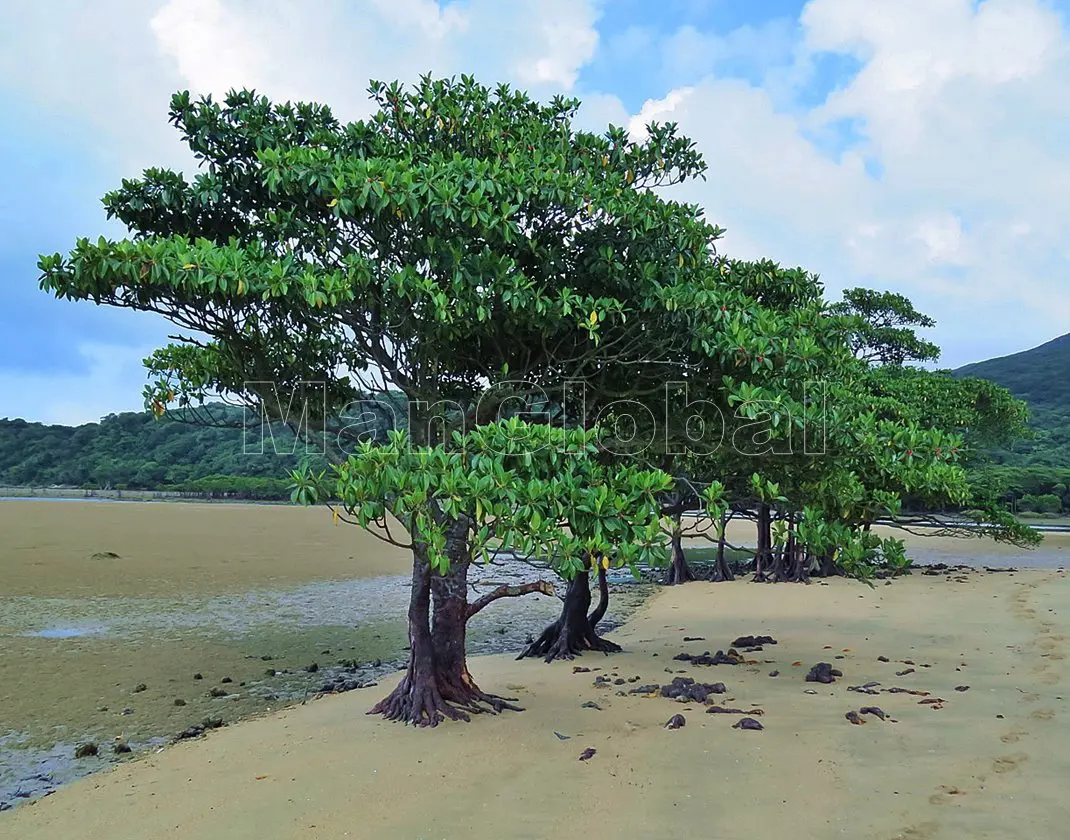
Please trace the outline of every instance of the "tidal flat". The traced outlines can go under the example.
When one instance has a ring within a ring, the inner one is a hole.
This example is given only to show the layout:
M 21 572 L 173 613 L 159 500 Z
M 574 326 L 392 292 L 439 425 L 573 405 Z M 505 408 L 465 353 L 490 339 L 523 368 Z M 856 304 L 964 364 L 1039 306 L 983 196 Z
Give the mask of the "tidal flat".
M 404 666 L 407 642 L 405 624 L 410 572 L 409 554 L 350 526 L 334 527 L 326 510 L 270 505 L 18 501 L 0 502 L 0 780 L 0 807 L 8 808 L 44 795 L 71 779 L 161 747 L 208 719 L 228 724 L 313 698 L 332 682 L 340 689 L 368 685 Z M 494 603 L 471 621 L 468 647 L 473 654 L 519 650 L 528 637 L 557 615 L 558 599 L 536 595 Z M 545 571 L 508 560 L 472 569 L 475 595 L 501 584 L 553 577 Z M 648 585 L 618 584 L 607 627 L 619 624 L 651 591 Z M 99 755 L 74 759 L 78 746 L 96 743 Z M 115 744 L 129 745 L 131 753 L 115 753 Z

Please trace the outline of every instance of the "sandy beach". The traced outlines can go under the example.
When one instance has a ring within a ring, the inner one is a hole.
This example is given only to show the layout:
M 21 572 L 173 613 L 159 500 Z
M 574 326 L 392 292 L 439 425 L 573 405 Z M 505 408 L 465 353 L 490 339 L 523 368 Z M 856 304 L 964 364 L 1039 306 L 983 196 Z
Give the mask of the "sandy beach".
M 419 731 L 363 715 L 393 681 L 244 722 L 83 780 L 0 818 L 0 837 L 23 840 L 161 838 L 420 838 L 579 837 L 850 838 L 879 840 L 937 838 L 1063 838 L 1066 830 L 1065 778 L 1070 777 L 1070 730 L 1066 729 L 1070 582 L 1062 571 L 916 576 L 873 588 L 843 580 L 809 586 L 699 583 L 662 590 L 615 636 L 627 652 L 550 665 L 500 656 L 472 658 L 472 671 L 483 688 L 517 697 L 527 710 Z M 727 685 L 715 702 L 747 711 L 760 708 L 763 732 L 732 728 L 740 714 L 708 714 L 702 704 L 618 692 L 680 676 Z M 748 655 L 755 664 L 696 666 L 672 656 L 725 648 L 740 634 L 770 634 L 780 642 Z M 820 661 L 843 671 L 830 685 L 804 681 L 807 669 Z M 844 714 L 877 705 L 890 720 L 864 715 L 865 725 L 851 725 Z M 662 726 L 676 712 L 685 716 L 685 727 L 671 732 Z M 847 690 L 874 681 L 875 696 Z M 589 761 L 577 760 L 587 747 L 597 751 Z M 929 694 L 889 693 L 893 686 Z

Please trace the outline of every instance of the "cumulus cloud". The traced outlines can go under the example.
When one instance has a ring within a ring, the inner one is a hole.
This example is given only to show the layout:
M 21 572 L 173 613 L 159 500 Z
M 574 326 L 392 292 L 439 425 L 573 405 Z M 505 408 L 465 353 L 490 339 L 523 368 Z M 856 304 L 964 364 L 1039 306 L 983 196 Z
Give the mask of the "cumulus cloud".
M 276 99 L 327 101 L 342 118 L 357 118 L 370 112 L 366 90 L 370 79 L 414 81 L 426 71 L 441 75 L 471 73 L 483 80 L 512 82 L 542 96 L 573 90 L 581 67 L 590 60 L 597 46 L 597 0 L 472 0 L 442 3 L 431 0 L 321 0 L 313 4 L 283 0 L 102 0 L 93 4 L 57 0 L 59 6 L 26 0 L 10 0 L 2 15 L 18 25 L 0 29 L 0 86 L 32 100 L 39 108 L 67 114 L 72 125 L 84 124 L 83 142 L 105 150 L 121 150 L 117 166 L 125 172 L 149 165 L 189 165 L 164 117 L 171 92 L 182 88 L 219 96 L 231 88 L 253 87 Z
M 948 349 L 944 361 L 955 364 L 1021 348 L 1065 332 L 1070 321 L 1070 301 L 1065 292 L 1065 227 L 1070 218 L 1070 142 L 1060 127 L 1070 118 L 1068 36 L 1060 16 L 1035 0 L 812 0 L 801 15 L 802 38 L 791 68 L 777 68 L 776 78 L 806 78 L 801 69 L 828 53 L 858 60 L 861 69 L 812 109 L 785 102 L 766 88 L 712 74 L 644 105 L 632 128 L 653 118 L 676 121 L 697 140 L 711 167 L 707 182 L 680 191 L 706 207 L 711 218 L 729 229 L 725 250 L 747 256 L 761 254 L 817 271 L 833 290 L 858 283 L 890 287 L 908 293 L 940 320 L 937 337 Z

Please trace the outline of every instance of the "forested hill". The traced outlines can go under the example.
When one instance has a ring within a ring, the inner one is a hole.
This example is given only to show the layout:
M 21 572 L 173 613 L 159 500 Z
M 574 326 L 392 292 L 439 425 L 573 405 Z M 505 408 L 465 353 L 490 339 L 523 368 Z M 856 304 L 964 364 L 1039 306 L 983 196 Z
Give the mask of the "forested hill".
M 953 372 L 958 376 L 973 376 L 987 379 L 1005 387 L 1030 406 L 1030 426 L 1036 431 L 1036 438 L 1019 442 L 1010 449 L 993 452 L 994 460 L 1008 465 L 1070 468 L 1070 333 L 1030 350 L 965 366 Z
M 305 452 L 302 446 L 294 453 L 294 436 L 283 426 L 273 427 L 274 440 L 265 434 L 262 454 L 247 454 L 242 428 L 220 428 L 195 424 L 168 416 L 158 419 L 148 412 L 111 414 L 100 422 L 73 427 L 0 419 L 0 486 L 63 486 L 129 489 L 151 489 L 170 488 L 194 491 L 224 490 L 254 497 L 276 497 L 286 489 L 288 471 L 297 465 Z M 230 422 L 241 419 L 242 411 L 215 405 L 212 416 Z M 249 435 L 247 441 L 254 450 L 260 443 L 259 433 Z

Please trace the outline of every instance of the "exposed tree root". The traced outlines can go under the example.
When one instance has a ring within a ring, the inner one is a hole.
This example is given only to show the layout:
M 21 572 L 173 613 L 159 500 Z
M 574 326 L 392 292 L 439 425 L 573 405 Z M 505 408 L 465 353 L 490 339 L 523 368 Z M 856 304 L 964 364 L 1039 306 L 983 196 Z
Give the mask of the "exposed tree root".
M 557 659 L 571 660 L 585 651 L 594 651 L 606 654 L 622 651 L 620 646 L 598 635 L 595 629 L 608 608 L 609 594 L 605 570 L 600 568 L 598 576 L 600 595 L 599 605 L 588 617 L 587 613 L 591 600 L 588 575 L 582 573 L 569 583 L 560 617 L 543 631 L 538 638 L 519 655 L 517 659 L 540 657 L 549 663 Z

